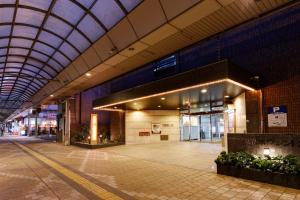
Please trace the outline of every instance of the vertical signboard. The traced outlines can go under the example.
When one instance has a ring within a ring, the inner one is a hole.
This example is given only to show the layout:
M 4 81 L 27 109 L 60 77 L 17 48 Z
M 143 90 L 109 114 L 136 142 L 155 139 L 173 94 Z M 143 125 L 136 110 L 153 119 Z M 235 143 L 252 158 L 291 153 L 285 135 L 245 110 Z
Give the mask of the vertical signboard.
M 268 127 L 287 127 L 287 110 L 286 106 L 271 106 L 273 107 L 269 107 L 268 112 Z
M 91 144 L 97 144 L 97 140 L 98 126 L 98 115 L 96 114 L 91 114 L 90 126 L 90 130 Z

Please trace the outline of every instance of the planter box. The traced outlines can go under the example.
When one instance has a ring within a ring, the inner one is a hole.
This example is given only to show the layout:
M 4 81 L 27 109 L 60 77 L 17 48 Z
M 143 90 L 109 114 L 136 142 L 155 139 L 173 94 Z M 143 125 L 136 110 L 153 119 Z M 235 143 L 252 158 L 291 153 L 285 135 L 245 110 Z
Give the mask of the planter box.
M 80 147 L 91 149 L 103 148 L 108 147 L 123 145 L 126 143 L 122 142 L 116 143 L 98 144 L 91 144 L 79 142 L 73 142 L 72 145 L 74 145 Z
M 298 189 L 300 189 L 300 175 L 295 175 L 285 174 L 270 172 L 266 172 L 258 170 L 245 168 L 239 168 L 232 166 L 224 166 L 218 165 L 217 168 L 217 173 L 220 174 L 236 177 L 255 181 L 263 182 L 271 184 L 283 186 Z

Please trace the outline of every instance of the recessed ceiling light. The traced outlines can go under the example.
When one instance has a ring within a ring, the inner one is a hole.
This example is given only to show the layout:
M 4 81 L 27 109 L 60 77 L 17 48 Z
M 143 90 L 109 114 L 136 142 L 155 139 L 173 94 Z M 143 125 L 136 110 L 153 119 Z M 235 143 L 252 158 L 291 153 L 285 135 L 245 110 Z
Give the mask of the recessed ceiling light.
M 165 100 L 167 98 L 163 97 L 162 96 L 161 100 Z
M 115 107 L 114 105 L 114 109 L 117 109 L 116 105 Z
M 228 98 L 231 96 L 226 95 L 223 97 Z
M 207 92 L 207 89 L 203 89 L 202 88 L 201 93 L 203 93 L 203 94 Z
M 50 97 L 54 97 L 53 93 L 52 95 L 51 93 Z
M 159 105 L 156 107 L 160 108 L 162 106 Z
M 86 73 L 85 75 L 89 77 L 90 75 L 91 77 L 91 73 Z

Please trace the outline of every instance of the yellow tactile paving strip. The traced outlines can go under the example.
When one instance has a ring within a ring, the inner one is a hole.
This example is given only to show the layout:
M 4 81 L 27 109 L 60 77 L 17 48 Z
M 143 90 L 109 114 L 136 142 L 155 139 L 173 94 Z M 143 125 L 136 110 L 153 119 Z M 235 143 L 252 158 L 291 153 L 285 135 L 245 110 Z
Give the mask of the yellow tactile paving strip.
M 70 179 L 81 186 L 82 187 L 91 192 L 95 195 L 101 199 L 110 200 L 123 200 L 120 197 L 104 189 L 85 178 L 77 174 L 57 163 L 34 151 L 27 147 L 21 144 L 17 143 L 15 143 L 16 145 L 36 158 L 43 162 L 57 171 Z

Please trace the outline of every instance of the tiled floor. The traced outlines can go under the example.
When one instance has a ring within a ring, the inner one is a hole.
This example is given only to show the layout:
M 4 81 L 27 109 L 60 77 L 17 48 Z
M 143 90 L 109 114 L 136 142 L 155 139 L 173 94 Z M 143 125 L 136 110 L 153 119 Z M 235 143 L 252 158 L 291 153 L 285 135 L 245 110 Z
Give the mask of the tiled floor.
M 21 142 L 33 150 L 37 151 L 70 169 L 76 170 L 84 175 L 89 176 L 91 181 L 101 185 L 106 184 L 116 191 L 120 191 L 138 199 L 148 200 L 152 199 L 165 200 L 193 199 L 197 200 L 206 199 L 288 199 L 300 200 L 300 191 L 282 187 L 276 186 L 219 175 L 215 172 L 213 161 L 221 149 L 218 144 L 191 143 L 185 142 L 142 145 L 127 145 L 94 150 L 89 150 L 47 142 L 39 142 L 35 139 L 16 139 L 12 140 Z M 69 182 L 53 173 L 50 167 L 45 166 L 25 153 L 14 144 L 7 142 L 7 138 L 1 138 L 0 143 L 0 199 L 86 199 L 80 189 L 72 186 Z

